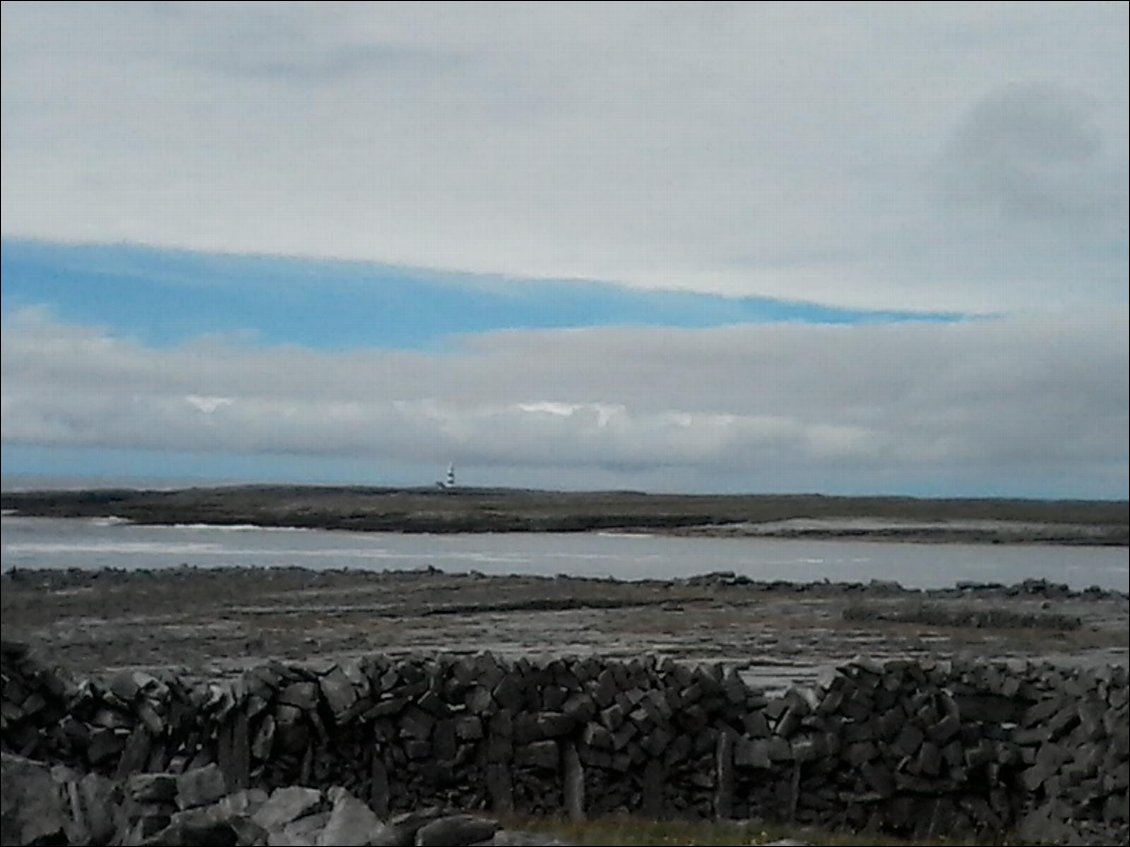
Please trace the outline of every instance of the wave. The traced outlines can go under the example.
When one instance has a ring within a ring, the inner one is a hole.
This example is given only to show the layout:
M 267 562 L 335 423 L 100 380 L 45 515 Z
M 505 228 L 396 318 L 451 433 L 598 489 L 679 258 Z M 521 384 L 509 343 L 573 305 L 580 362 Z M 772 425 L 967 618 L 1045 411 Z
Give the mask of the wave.
M 476 563 L 522 563 L 528 558 L 519 554 L 441 551 L 416 553 L 395 551 L 383 548 L 370 549 L 330 548 L 315 549 L 285 548 L 276 549 L 231 547 L 215 542 L 97 541 L 53 542 L 16 542 L 5 544 L 3 550 L 5 554 L 18 556 L 37 555 L 95 556 L 114 555 L 132 556 L 145 555 L 153 557 L 176 556 L 218 557 L 278 561 L 302 559 L 377 560 L 465 561 Z
M 182 529 L 243 532 L 253 531 L 266 532 L 308 532 L 311 528 L 305 527 L 275 526 L 264 526 L 252 524 L 223 524 L 201 523 L 175 523 L 167 526 L 176 529 Z
M 195 543 L 137 542 L 92 542 L 74 543 L 52 542 L 16 542 L 4 545 L 4 553 L 9 554 L 117 554 L 130 555 L 145 554 L 168 555 L 226 555 L 228 551 L 224 550 L 217 544 L 199 542 Z

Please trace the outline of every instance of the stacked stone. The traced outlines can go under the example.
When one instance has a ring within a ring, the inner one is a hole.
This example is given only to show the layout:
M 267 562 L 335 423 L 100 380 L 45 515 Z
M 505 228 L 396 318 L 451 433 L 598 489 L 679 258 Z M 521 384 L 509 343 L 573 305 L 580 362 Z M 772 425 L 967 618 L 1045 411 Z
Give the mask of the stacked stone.
M 652 658 L 624 663 L 606 663 L 591 659 L 575 663 L 574 671 L 581 681 L 581 690 L 570 697 L 565 710 L 576 717 L 581 728 L 576 748 L 578 762 L 584 774 L 584 795 L 588 812 L 595 815 L 637 811 L 655 817 L 670 815 L 708 817 L 715 815 L 716 749 L 722 733 L 740 725 L 745 711 L 765 702 L 759 694 L 747 688 L 733 672 L 727 677 L 719 665 L 689 667 L 669 660 L 659 663 Z
M 1127 674 L 1124 667 L 1068 673 L 1038 665 L 857 660 L 838 669 L 823 685 L 769 699 L 718 665 L 689 666 L 652 657 L 623 662 L 596 657 L 504 662 L 490 655 L 385 657 L 301 667 L 274 663 L 250 670 L 232 682 L 190 685 L 137 672 L 120 673 L 105 684 L 72 685 L 36 666 L 23 651 L 4 647 L 3 748 L 113 776 L 165 771 L 175 775 L 213 765 L 228 790 L 337 786 L 361 798 L 381 817 L 434 804 L 456 809 L 581 816 L 627 812 L 652 816 L 763 818 L 922 836 L 1005 829 L 1026 822 L 1040 831 L 1119 833 L 1127 823 Z M 156 807 L 137 818 L 152 830 L 168 811 Z
M 171 676 L 161 679 L 141 671 L 122 671 L 105 683 L 94 680 L 73 681 L 69 676 L 38 663 L 22 644 L 5 641 L 0 649 L 2 684 L 0 740 L 7 751 L 106 775 L 123 776 L 140 771 L 181 770 L 213 761 L 215 753 L 217 719 L 228 714 L 236 704 L 229 686 L 214 683 L 192 687 Z
M 382 658 L 369 660 L 366 665 L 373 705 L 366 704 L 362 720 L 372 720 L 374 742 L 370 772 L 370 796 L 373 807 L 383 814 L 389 810 L 407 810 L 433 801 L 463 808 L 505 807 L 491 765 L 509 761 L 512 750 L 489 691 L 504 677 L 504 671 L 488 654 L 471 659 L 413 657 L 397 662 Z M 499 796 L 499 802 L 491 803 L 491 789 Z
M 794 690 L 748 717 L 747 733 L 737 740 L 734 757 L 740 795 L 749 801 L 740 813 L 857 829 L 865 827 L 923 837 L 935 834 L 997 829 L 1015 819 L 1015 794 L 1009 791 L 1020 763 L 1005 730 L 993 722 L 986 723 L 974 705 L 981 692 L 960 695 L 948 686 L 953 670 L 947 665 L 892 661 L 882 665 L 861 659 L 843 667 L 826 684 L 810 691 Z
M 857 659 L 816 690 L 794 690 L 747 715 L 745 732 L 733 742 L 734 814 L 855 829 L 866 828 L 917 836 L 1000 830 L 1017 825 L 1037 839 L 1072 840 L 1087 832 L 1100 843 L 1123 839 L 1127 823 L 1127 677 L 1125 667 L 1066 674 L 1048 665 L 887 662 L 883 665 Z
M 1018 746 L 1021 760 L 1028 766 L 1019 777 L 1026 796 L 1026 814 L 1021 829 L 1034 835 L 1046 836 L 1050 832 L 1065 841 L 1078 831 L 1108 837 L 1107 843 L 1126 843 L 1130 818 L 1130 707 L 1128 703 L 1127 669 L 1123 667 L 1076 669 L 1066 673 L 1047 667 L 1030 682 L 1040 697 L 1020 716 L 1020 725 L 1012 732 L 1012 740 Z
M 71 761 L 74 757 L 70 741 L 59 723 L 67 716 L 74 685 L 63 676 L 43 666 L 29 655 L 27 644 L 4 640 L 0 645 L 0 729 L 5 749 L 28 756 L 41 755 L 55 761 Z

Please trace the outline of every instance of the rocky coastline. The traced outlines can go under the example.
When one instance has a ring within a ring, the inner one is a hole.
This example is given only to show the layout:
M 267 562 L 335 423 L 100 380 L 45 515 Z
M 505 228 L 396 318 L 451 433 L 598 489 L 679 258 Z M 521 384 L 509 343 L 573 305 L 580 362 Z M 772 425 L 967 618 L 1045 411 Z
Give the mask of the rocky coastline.
M 170 490 L 7 491 L 0 495 L 0 507 L 19 515 L 53 517 L 116 517 L 142 524 L 199 523 L 418 533 L 641 531 L 690 535 L 931 542 L 1117 545 L 1130 544 L 1127 502 L 970 499 L 925 499 L 890 497 L 834 497 L 814 495 L 669 495 L 634 492 L 565 492 L 464 488 L 453 489 L 290 486 L 232 486 Z

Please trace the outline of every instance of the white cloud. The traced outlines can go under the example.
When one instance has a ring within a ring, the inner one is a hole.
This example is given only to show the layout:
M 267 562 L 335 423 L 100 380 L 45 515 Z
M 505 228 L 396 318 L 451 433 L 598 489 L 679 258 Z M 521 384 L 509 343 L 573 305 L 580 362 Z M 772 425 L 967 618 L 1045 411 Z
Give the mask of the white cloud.
M 5 233 L 57 239 L 138 241 L 210 250 L 335 256 L 513 276 L 601 278 L 644 287 L 674 287 L 809 300 L 856 307 L 986 310 L 1126 303 L 1127 16 L 1124 4 L 561 4 L 4 4 L 1 214 Z
M 189 406 L 207 415 L 212 413 L 219 409 L 232 404 L 233 400 L 230 398 L 189 394 L 184 399 Z
M 158 349 L 56 321 L 42 312 L 21 312 L 5 323 L 2 340 L 2 425 L 6 444 L 143 448 L 207 453 L 308 455 L 494 468 L 488 477 L 554 485 L 563 466 L 608 486 L 651 480 L 666 487 L 716 488 L 743 485 L 750 490 L 908 491 L 938 480 L 966 493 L 1026 493 L 1037 483 L 1074 496 L 1127 496 L 1128 313 L 1115 311 L 1073 319 L 1045 316 L 946 324 L 863 326 L 768 325 L 705 330 L 621 329 L 498 333 L 471 337 L 450 353 L 374 352 L 332 354 L 293 348 L 245 348 L 212 341 Z

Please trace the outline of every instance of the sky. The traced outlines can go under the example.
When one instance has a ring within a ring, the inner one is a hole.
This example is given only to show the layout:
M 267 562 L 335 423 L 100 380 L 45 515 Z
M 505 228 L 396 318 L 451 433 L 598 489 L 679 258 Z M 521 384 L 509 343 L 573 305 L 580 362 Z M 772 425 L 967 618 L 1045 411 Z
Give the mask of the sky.
M 1128 7 L 1125 3 L 532 3 L 3 3 L 0 144 L 2 473 L 17 476 L 430 485 L 453 461 L 461 484 L 661 491 L 1128 498 Z

